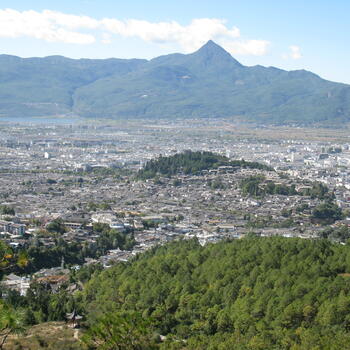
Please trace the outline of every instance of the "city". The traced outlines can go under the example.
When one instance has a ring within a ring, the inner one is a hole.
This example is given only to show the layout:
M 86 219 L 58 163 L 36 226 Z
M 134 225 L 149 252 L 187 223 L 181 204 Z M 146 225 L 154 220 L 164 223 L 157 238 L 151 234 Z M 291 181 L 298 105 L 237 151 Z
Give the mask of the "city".
M 59 256 L 44 268 L 33 268 L 28 276 L 8 275 L 2 283 L 24 295 L 33 279 L 69 274 L 69 269 L 99 263 L 106 269 L 117 261 L 124 261 L 150 248 L 173 240 L 197 238 L 201 245 L 226 239 L 238 239 L 247 235 L 297 237 L 310 239 L 324 236 L 325 225 L 313 217 L 314 209 L 324 202 L 325 197 L 309 195 L 315 184 L 321 184 L 334 198 L 334 202 L 342 211 L 343 215 L 327 223 L 334 230 L 350 226 L 350 172 L 348 168 L 350 161 L 350 137 L 340 131 L 321 129 L 316 134 L 307 128 L 294 131 L 289 140 L 284 134 L 290 131 L 284 127 L 267 128 L 241 127 L 236 131 L 236 125 L 228 120 L 211 119 L 204 125 L 198 120 L 167 121 L 163 120 L 151 124 L 147 121 L 82 123 L 6 123 L 0 124 L 0 187 L 1 209 L 0 234 L 3 241 L 16 250 L 26 249 L 33 246 L 49 249 L 55 247 L 59 239 L 69 246 L 77 243 L 89 250 L 81 260 L 64 261 L 64 256 Z M 139 180 L 136 173 L 151 159 L 170 156 L 187 150 L 212 152 L 232 159 L 265 164 L 270 170 L 222 167 L 195 174 L 179 173 L 171 177 L 161 176 L 151 179 Z M 260 195 L 249 195 L 242 190 L 242 181 L 259 176 L 263 184 L 295 189 L 289 194 L 280 190 Z M 96 253 L 102 230 L 98 225 L 129 238 L 128 247 L 110 243 Z M 335 235 L 334 240 L 345 243 L 347 236 Z M 64 278 L 58 283 L 54 278 L 52 284 L 65 282 Z M 58 229 L 51 229 L 56 222 Z

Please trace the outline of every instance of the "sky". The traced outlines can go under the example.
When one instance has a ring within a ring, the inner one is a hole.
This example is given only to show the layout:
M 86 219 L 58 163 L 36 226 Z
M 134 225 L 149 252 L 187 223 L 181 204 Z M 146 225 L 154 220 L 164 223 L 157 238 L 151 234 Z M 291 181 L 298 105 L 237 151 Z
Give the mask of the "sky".
M 175 52 L 187 53 L 194 52 L 209 40 L 213 40 L 224 48 L 242 64 L 250 66 L 254 65 L 273 66 L 286 70 L 305 69 L 313 72 L 326 79 L 350 84 L 350 19 L 350 0 L 203 0 L 122 0 L 30 0 L 16 0 L 6 1 L 0 0 L 0 54 L 9 54 L 24 57 L 40 57 L 52 55 L 61 55 L 73 58 L 151 58 Z

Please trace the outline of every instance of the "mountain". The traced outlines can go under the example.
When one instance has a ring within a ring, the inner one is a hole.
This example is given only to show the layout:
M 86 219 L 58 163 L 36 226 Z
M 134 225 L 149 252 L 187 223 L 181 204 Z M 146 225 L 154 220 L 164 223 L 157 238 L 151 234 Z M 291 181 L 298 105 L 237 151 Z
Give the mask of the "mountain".
M 36 116 L 64 114 L 72 113 L 74 106 L 74 92 L 81 87 L 108 76 L 118 75 L 122 76 L 136 69 L 147 61 L 145 60 L 126 60 L 116 59 L 94 60 L 85 59 L 75 60 L 59 56 L 52 56 L 44 58 L 31 58 L 25 59 L 13 56 L 5 55 L 0 55 L 0 116 L 16 117 L 23 116 Z
M 0 116 L 27 116 L 71 114 L 86 117 L 131 118 L 225 117 L 234 117 L 266 123 L 316 123 L 321 122 L 336 123 L 350 121 L 350 85 L 327 81 L 312 73 L 304 70 L 286 71 L 272 67 L 253 66 L 249 67 L 242 65 L 227 52 L 212 41 L 210 41 L 193 54 L 172 54 L 149 60 L 124 60 L 120 59 L 94 60 L 83 59 L 75 60 L 57 56 L 25 59 L 4 55 L 0 56 Z

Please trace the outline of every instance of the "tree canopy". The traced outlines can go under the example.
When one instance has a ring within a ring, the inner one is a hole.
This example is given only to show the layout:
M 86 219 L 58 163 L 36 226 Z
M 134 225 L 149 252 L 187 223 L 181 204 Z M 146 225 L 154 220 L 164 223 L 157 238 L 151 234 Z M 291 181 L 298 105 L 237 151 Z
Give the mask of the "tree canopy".
M 100 319 L 112 312 L 137 312 L 147 319 L 151 318 L 153 326 L 158 333 L 165 336 L 167 340 L 157 346 L 163 349 L 183 349 L 185 344 L 187 349 L 311 349 L 318 346 L 319 349 L 345 349 L 350 340 L 350 295 L 350 280 L 347 276 L 350 271 L 350 245 L 333 244 L 325 239 L 313 240 L 249 237 L 249 238 L 202 247 L 195 241 L 176 242 L 150 251 L 136 258 L 131 263 L 119 264 L 94 276 L 88 283 L 80 301 L 86 312 L 88 324 L 98 326 Z
M 221 166 L 231 166 L 235 168 L 248 168 L 266 170 L 273 170 L 266 165 L 256 162 L 249 162 L 242 160 L 231 160 L 225 156 L 213 153 L 212 152 L 200 151 L 195 152 L 188 150 L 188 151 L 165 157 L 161 156 L 156 159 L 149 160 L 142 169 L 138 172 L 137 177 L 141 179 L 155 178 L 158 175 L 168 176 L 169 177 L 178 174 L 197 174 L 204 170 L 216 169 Z

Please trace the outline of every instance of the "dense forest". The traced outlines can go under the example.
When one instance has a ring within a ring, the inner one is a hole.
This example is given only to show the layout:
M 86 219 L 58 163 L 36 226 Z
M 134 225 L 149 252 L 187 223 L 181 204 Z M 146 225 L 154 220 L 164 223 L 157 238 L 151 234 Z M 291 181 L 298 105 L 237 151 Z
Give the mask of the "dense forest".
M 126 263 L 119 263 L 104 271 L 99 265 L 83 267 L 80 271 L 72 271 L 69 283 L 85 283 L 85 288 L 72 294 L 65 285 L 56 293 L 52 293 L 40 284 L 33 284 L 26 297 L 21 297 L 13 291 L 7 295 L 6 304 L 0 302 L 0 307 L 4 312 L 0 318 L 0 325 L 8 325 L 18 317 L 24 326 L 49 321 L 63 321 L 66 313 L 74 309 L 84 316 L 82 341 L 73 349 L 194 349 L 237 349 L 241 350 L 270 349 L 306 350 L 315 349 L 350 349 L 350 244 L 337 244 L 325 239 L 306 240 L 279 237 L 263 238 L 248 235 L 243 239 L 202 246 L 195 240 L 174 242 L 163 246 L 156 247 Z M 324 237 L 337 234 L 334 230 L 325 232 Z
M 104 344 L 106 349 L 113 349 L 113 339 L 121 338 L 125 328 L 139 329 L 138 338 L 144 348 L 183 349 L 348 349 L 350 338 L 350 246 L 335 244 L 323 239 L 313 240 L 252 237 L 203 247 L 195 241 L 182 241 L 154 249 L 138 257 L 131 263 L 120 264 L 94 276 L 79 297 L 79 303 L 86 316 L 89 328 L 88 337 L 90 344 Z M 119 326 L 118 319 L 129 320 L 129 325 Z M 157 334 L 166 337 L 157 345 Z M 143 322 L 150 323 L 146 328 Z
M 188 151 L 165 157 L 161 156 L 156 159 L 149 160 L 141 170 L 137 173 L 137 178 L 142 179 L 146 179 L 153 178 L 159 175 L 169 177 L 178 174 L 194 175 L 199 173 L 204 170 L 216 169 L 221 166 L 231 166 L 235 168 L 248 168 L 266 170 L 273 170 L 266 165 L 256 162 L 249 162 L 242 160 L 231 160 L 225 156 L 210 152 L 202 151 L 193 152 L 188 150 Z

